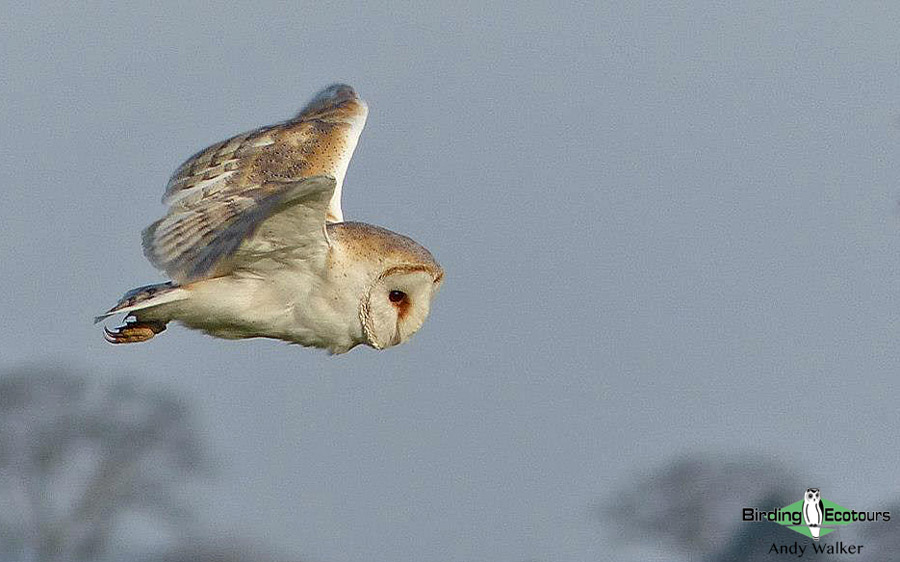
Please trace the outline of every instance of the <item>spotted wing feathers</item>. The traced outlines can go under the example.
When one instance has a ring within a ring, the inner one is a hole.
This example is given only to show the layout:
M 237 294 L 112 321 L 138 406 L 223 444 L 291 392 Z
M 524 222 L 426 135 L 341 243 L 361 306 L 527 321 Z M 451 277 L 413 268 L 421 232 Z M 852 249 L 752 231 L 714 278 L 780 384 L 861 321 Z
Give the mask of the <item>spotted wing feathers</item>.
M 287 124 L 281 124 L 244 133 L 213 145 L 195 154 L 180 165 L 170 178 L 162 203 L 172 206 L 188 207 L 205 197 L 230 188 L 248 176 L 255 176 L 255 179 L 262 179 L 266 175 L 257 170 L 251 170 L 254 166 L 254 160 L 264 155 L 263 147 L 273 145 L 279 135 L 283 136 L 289 129 Z
M 164 270 L 177 282 L 182 283 L 222 274 L 265 256 L 289 250 L 297 257 L 326 244 L 324 222 L 341 222 L 340 187 L 367 114 L 367 106 L 349 85 L 336 84 L 323 90 L 293 119 L 237 135 L 198 152 L 182 164 L 170 178 L 163 201 L 169 208 L 168 214 L 145 230 L 143 235 L 144 253 L 154 265 Z M 264 223 L 270 225 L 262 230 L 264 236 L 256 235 Z

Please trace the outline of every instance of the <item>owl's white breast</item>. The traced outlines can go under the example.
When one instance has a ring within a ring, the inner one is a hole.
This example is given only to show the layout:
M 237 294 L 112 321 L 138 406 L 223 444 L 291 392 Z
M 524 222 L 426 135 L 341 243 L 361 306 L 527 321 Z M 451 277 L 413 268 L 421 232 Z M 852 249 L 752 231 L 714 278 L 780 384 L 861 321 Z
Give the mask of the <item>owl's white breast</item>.
M 190 327 L 221 338 L 238 339 L 257 337 L 270 337 L 342 353 L 365 341 L 358 317 L 360 290 L 365 277 L 344 255 L 338 246 L 336 258 L 330 251 L 325 270 L 304 261 L 248 272 L 238 272 L 225 276 L 196 282 L 186 287 L 191 296 L 179 304 L 174 319 Z

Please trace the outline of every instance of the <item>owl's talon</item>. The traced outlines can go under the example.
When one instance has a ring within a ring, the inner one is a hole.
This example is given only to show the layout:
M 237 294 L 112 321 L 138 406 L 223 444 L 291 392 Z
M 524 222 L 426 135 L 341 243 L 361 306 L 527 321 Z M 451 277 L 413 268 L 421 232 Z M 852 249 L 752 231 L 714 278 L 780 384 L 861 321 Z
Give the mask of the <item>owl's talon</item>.
M 159 322 L 126 322 L 126 324 L 114 330 L 104 328 L 105 338 L 108 342 L 114 344 L 145 342 L 166 329 L 165 323 Z

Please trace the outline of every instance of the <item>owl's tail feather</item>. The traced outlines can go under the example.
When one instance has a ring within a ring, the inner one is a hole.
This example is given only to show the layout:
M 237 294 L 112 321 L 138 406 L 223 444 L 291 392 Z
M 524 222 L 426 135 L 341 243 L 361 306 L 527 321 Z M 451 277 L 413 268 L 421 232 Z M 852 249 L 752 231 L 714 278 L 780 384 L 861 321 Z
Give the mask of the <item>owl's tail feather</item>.
M 179 286 L 170 281 L 169 282 L 138 287 L 127 292 L 114 307 L 94 319 L 95 324 L 111 316 L 122 313 L 129 314 L 136 311 L 154 307 L 186 298 L 187 292 Z
M 160 313 L 160 306 L 187 298 L 188 291 L 171 282 L 140 287 L 127 292 L 115 306 L 100 316 L 95 317 L 94 322 L 98 323 L 111 316 L 118 314 L 126 314 L 126 324 L 114 330 L 106 330 L 106 339 L 112 343 L 133 343 L 147 340 L 164 330 L 169 319 Z M 135 314 L 143 310 L 144 314 Z M 134 316 L 134 320 L 128 319 Z

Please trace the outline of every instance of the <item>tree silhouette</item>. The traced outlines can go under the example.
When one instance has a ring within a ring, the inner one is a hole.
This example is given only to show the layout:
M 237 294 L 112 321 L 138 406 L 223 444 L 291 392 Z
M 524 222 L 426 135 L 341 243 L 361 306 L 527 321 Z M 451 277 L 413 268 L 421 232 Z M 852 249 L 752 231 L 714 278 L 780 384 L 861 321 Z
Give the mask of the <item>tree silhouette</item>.
M 859 542 L 865 546 L 858 560 L 869 562 L 897 559 L 900 548 L 900 534 L 898 534 L 898 519 L 900 519 L 900 501 L 894 499 L 892 505 L 878 506 L 872 509 L 865 509 L 869 511 L 889 511 L 892 518 L 888 523 L 878 522 L 860 524 Z
M 140 560 L 140 562 L 279 562 L 289 562 L 294 559 L 276 556 L 267 547 L 233 540 L 208 540 L 187 541 L 169 550 L 152 554 Z
M 638 552 L 640 557 L 658 556 L 670 559 L 747 562 L 772 559 L 768 551 L 773 543 L 791 543 L 796 539 L 775 524 L 742 522 L 742 507 L 752 507 L 766 510 L 791 504 L 798 500 L 806 486 L 794 477 L 795 473 L 776 460 L 762 455 L 744 455 L 729 457 L 706 455 L 695 455 L 680 458 L 658 470 L 639 477 L 600 508 L 602 519 L 613 532 L 614 542 L 622 551 Z M 830 557 L 816 556 L 822 561 Z M 797 540 L 806 540 L 797 534 Z
M 0 377 L 0 551 L 7 559 L 34 560 L 89 560 L 104 556 L 121 516 L 134 511 L 149 514 L 163 524 L 184 523 L 191 512 L 178 496 L 179 484 L 201 466 L 200 449 L 186 405 L 171 393 L 146 388 L 128 379 L 100 384 L 95 378 L 53 367 L 21 368 Z

